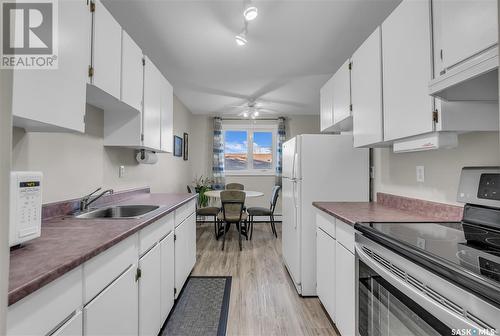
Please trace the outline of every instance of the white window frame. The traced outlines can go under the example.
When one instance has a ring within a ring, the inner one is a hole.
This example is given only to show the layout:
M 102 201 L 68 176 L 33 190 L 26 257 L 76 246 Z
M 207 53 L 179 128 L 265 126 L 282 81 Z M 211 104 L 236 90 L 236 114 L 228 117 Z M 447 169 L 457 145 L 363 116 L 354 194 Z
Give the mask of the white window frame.
M 277 122 L 264 121 L 241 122 L 243 121 L 224 121 L 222 127 L 222 136 L 224 147 L 225 149 L 225 131 L 247 131 L 247 167 L 253 167 L 253 136 L 254 132 L 272 132 L 272 165 L 270 169 L 255 169 L 251 168 L 243 170 L 228 170 L 224 167 L 225 176 L 238 176 L 261 175 L 275 175 L 277 152 L 277 135 L 278 127 Z

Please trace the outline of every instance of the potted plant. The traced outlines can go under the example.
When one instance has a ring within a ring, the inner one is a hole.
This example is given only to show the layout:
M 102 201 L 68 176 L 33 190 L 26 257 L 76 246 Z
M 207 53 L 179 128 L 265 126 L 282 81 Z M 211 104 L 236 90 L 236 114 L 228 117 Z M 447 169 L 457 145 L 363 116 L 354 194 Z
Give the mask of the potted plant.
M 198 178 L 193 179 L 193 183 L 195 191 L 198 195 L 198 204 L 199 208 L 208 206 L 209 201 L 209 197 L 205 195 L 206 190 L 207 191 L 212 190 L 211 185 L 212 187 L 213 179 L 209 178 L 202 175 Z

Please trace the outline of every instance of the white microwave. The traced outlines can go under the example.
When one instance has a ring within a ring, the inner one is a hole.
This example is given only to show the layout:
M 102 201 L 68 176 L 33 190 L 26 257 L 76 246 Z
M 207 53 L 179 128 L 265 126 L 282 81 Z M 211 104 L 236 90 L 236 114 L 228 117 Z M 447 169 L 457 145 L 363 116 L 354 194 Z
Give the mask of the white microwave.
M 10 218 L 9 241 L 9 246 L 14 246 L 19 245 L 35 238 L 40 237 L 41 233 L 42 185 L 42 172 L 37 172 L 11 171 L 10 198 Z

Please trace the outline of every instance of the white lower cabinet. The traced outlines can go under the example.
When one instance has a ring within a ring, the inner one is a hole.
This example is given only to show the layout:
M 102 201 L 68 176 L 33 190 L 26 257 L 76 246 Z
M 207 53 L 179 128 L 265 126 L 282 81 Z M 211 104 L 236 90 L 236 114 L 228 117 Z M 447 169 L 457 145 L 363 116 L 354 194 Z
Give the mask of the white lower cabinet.
M 196 261 L 196 228 L 195 201 L 191 200 L 170 214 L 165 215 L 142 229 L 136 234 L 132 235 L 87 261 L 82 265 L 70 271 L 26 297 L 8 307 L 7 322 L 7 335 L 95 336 L 114 335 L 156 336 L 169 314 Z
M 316 215 L 317 236 L 316 240 L 317 256 L 317 294 L 326 311 L 336 326 L 342 336 L 352 336 L 356 335 L 356 309 L 356 291 L 354 243 L 355 232 L 354 227 L 322 212 L 318 211 Z
M 31 336 L 40 335 L 40 336 L 49 334 L 62 324 L 80 308 L 82 304 L 82 266 L 77 268 L 65 274 L 59 278 L 53 281 L 26 297 L 8 307 L 7 318 L 7 335 Z
M 177 298 L 196 261 L 196 215 L 193 213 L 175 228 L 175 290 L 176 288 L 175 298 Z
M 137 335 L 138 327 L 138 301 L 136 275 L 136 265 L 131 265 L 114 281 L 89 303 L 83 308 L 84 320 L 84 335 L 92 336 L 97 335 Z
M 340 307 L 336 311 L 336 319 L 335 321 L 337 328 L 343 336 L 351 336 L 355 335 L 355 299 L 356 295 L 355 290 L 355 256 L 345 247 L 337 241 L 336 243 L 335 258 L 336 271 L 335 274 L 335 297 L 336 307 Z
M 148 335 L 153 336 L 157 335 L 162 325 L 160 307 L 161 275 L 161 249 L 159 244 L 155 244 L 148 252 L 139 259 L 139 267 L 141 271 L 141 275 L 139 281 L 139 335 L 147 336 Z
M 82 312 L 78 311 L 75 315 L 66 322 L 59 328 L 53 333 L 49 335 L 51 336 L 79 336 L 83 335 L 83 325 Z
M 160 260 L 161 264 L 161 286 L 160 290 L 161 318 L 163 322 L 167 317 L 174 304 L 175 272 L 175 262 L 174 255 L 175 251 L 174 242 L 174 234 L 173 231 L 160 241 L 160 250 L 161 256 Z
M 317 228 L 317 294 L 321 302 L 333 321 L 336 322 L 335 282 L 335 266 L 336 242 L 334 238 L 333 238 L 320 228 Z

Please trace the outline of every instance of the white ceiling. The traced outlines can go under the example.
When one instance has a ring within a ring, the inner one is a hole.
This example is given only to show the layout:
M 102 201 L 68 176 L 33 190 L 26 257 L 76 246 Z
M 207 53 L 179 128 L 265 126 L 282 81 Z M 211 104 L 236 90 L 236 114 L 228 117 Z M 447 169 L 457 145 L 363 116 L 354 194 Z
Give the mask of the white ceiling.
M 258 18 L 248 24 L 248 44 L 242 48 L 236 45 L 234 37 L 243 27 L 243 1 L 231 0 L 222 1 L 122 0 L 104 0 L 105 5 L 174 86 L 175 95 L 195 114 L 224 115 L 238 114 L 241 110 L 229 106 L 245 104 L 248 99 L 257 99 L 259 105 L 278 111 L 275 115 L 308 114 L 319 114 L 319 89 L 328 79 L 401 0 L 390 0 L 254 1 L 259 11 Z

